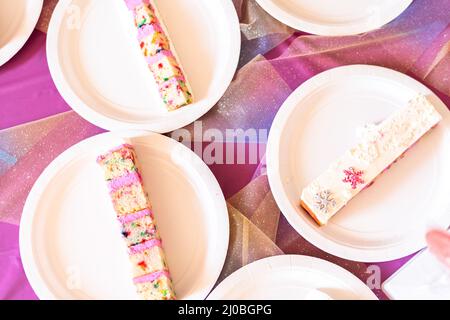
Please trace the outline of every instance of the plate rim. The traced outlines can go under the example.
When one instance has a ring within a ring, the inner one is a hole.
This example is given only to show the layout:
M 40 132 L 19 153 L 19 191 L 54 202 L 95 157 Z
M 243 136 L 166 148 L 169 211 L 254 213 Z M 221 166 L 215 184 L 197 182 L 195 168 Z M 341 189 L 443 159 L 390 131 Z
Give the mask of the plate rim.
M 273 0 L 256 0 L 259 5 L 268 13 L 273 17 L 279 21 L 297 30 L 306 32 L 312 34 L 326 36 L 346 36 L 355 35 L 375 30 L 393 21 L 405 11 L 413 2 L 413 0 L 398 0 L 399 2 L 397 10 L 389 11 L 389 14 L 383 19 L 381 23 L 371 24 L 366 26 L 359 24 L 355 24 L 348 27 L 336 25 L 324 24 L 310 22 L 302 18 L 290 14 L 275 4 Z
M 352 247 L 333 241 L 317 231 L 318 226 L 311 226 L 303 218 L 299 218 L 296 209 L 290 204 L 290 200 L 284 192 L 283 184 L 277 168 L 279 159 L 279 142 L 281 134 L 288 117 L 298 106 L 298 98 L 315 89 L 321 82 L 333 77 L 336 73 L 362 75 L 374 75 L 398 82 L 418 92 L 433 96 L 439 104 L 439 110 L 444 109 L 450 112 L 445 104 L 433 91 L 423 84 L 411 77 L 398 71 L 374 65 L 356 64 L 333 68 L 320 73 L 306 81 L 293 91 L 277 112 L 268 138 L 266 158 L 267 162 L 267 172 L 269 184 L 276 202 L 288 222 L 298 233 L 315 246 L 328 253 L 348 260 L 372 263 L 390 261 L 402 258 L 421 250 L 426 246 L 426 240 L 410 239 L 396 245 L 375 250 Z
M 303 267 L 312 267 L 330 275 L 335 274 L 340 277 L 345 281 L 350 281 L 349 286 L 360 291 L 365 291 L 366 296 L 360 299 L 371 300 L 369 299 L 378 300 L 377 296 L 375 294 L 364 282 L 349 271 L 338 265 L 327 260 L 311 256 L 290 254 L 283 255 L 279 255 L 263 258 L 255 261 L 242 267 L 235 271 L 222 281 L 210 294 L 207 300 L 219 300 L 224 299 L 224 295 L 226 295 L 230 288 L 234 286 L 242 278 L 251 273 L 256 273 L 255 271 L 265 269 L 274 265 L 278 267 L 284 265 L 291 268 L 296 266 Z
M 20 221 L 19 232 L 19 248 L 23 267 L 27 278 L 35 294 L 42 300 L 50 300 L 67 299 L 59 297 L 51 291 L 39 270 L 39 266 L 34 258 L 33 232 L 33 226 L 36 210 L 44 191 L 55 177 L 59 174 L 60 170 L 77 158 L 81 151 L 86 150 L 90 150 L 90 146 L 103 139 L 110 139 L 114 138 L 119 139 L 148 136 L 155 137 L 169 143 L 194 157 L 195 165 L 200 174 L 208 176 L 208 187 L 211 191 L 216 208 L 222 208 L 216 213 L 218 225 L 223 225 L 223 239 L 218 241 L 218 247 L 215 255 L 216 259 L 217 270 L 211 272 L 209 284 L 196 294 L 188 299 L 205 299 L 211 291 L 218 279 L 223 268 L 229 247 L 230 230 L 229 217 L 225 198 L 221 188 L 215 176 L 206 164 L 193 151 L 182 144 L 166 136 L 156 133 L 139 130 L 126 130 L 128 131 L 102 133 L 85 139 L 70 147 L 55 158 L 43 171 L 34 184 L 26 200 Z M 202 178 L 202 182 L 207 182 Z
M 11 38 L 16 40 L 16 44 L 10 47 L 11 39 L 6 43 L 4 47 L 0 48 L 0 67 L 4 65 L 14 57 L 24 46 L 34 31 L 41 14 L 43 7 L 44 0 L 34 0 L 31 2 L 35 5 L 35 9 L 30 16 L 30 19 L 24 19 L 22 25 L 26 25 L 26 28 L 22 34 L 18 34 L 16 30 Z
M 241 46 L 241 35 L 238 15 L 232 2 L 228 0 L 220 0 L 225 9 L 234 26 L 234 30 L 230 30 L 230 38 L 232 43 L 229 58 L 226 65 L 228 65 L 223 88 L 210 98 L 210 102 L 199 106 L 197 111 L 191 116 L 180 117 L 175 121 L 170 121 L 170 116 L 162 123 L 147 122 L 143 123 L 128 122 L 106 116 L 92 108 L 80 98 L 67 82 L 59 62 L 58 43 L 59 33 L 64 17 L 66 8 L 71 4 L 73 0 L 60 0 L 56 6 L 51 18 L 49 25 L 46 44 L 47 60 L 51 76 L 58 91 L 69 106 L 78 114 L 87 121 L 103 129 L 111 131 L 138 130 L 142 130 L 151 131 L 159 133 L 167 133 L 184 127 L 194 122 L 210 111 L 224 95 L 229 87 L 237 71 L 240 56 Z M 177 110 L 171 112 L 173 115 L 184 110 Z

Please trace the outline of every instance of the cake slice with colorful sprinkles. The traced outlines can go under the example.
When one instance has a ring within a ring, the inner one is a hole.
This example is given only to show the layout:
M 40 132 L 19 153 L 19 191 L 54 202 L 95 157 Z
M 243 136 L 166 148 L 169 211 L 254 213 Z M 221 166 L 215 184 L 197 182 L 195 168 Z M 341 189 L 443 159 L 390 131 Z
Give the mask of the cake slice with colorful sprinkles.
M 192 91 L 180 64 L 169 36 L 165 30 L 162 19 L 160 18 L 155 6 L 150 0 L 124 0 L 134 19 L 134 23 L 137 29 L 137 38 L 143 55 L 159 89 L 160 96 L 164 104 L 169 111 L 176 110 L 192 103 L 193 99 Z
M 175 296 L 169 271 L 162 245 L 161 239 L 158 233 L 151 206 L 144 188 L 142 178 L 137 163 L 137 158 L 133 146 L 124 144 L 98 157 L 97 162 L 102 168 L 114 209 L 121 227 L 122 236 L 127 247 L 132 267 L 134 279 L 138 294 L 145 300 L 175 300 Z

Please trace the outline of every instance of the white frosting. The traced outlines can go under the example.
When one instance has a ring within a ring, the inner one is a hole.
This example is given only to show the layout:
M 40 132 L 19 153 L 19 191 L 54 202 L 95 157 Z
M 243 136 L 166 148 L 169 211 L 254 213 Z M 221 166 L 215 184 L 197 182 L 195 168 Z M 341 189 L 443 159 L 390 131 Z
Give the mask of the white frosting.
M 427 132 L 440 122 L 442 118 L 425 96 L 420 95 L 409 103 L 407 107 L 397 112 L 378 125 L 368 125 L 359 131 L 359 143 L 334 162 L 327 170 L 304 189 L 302 193 L 301 199 L 313 213 L 322 225 L 323 225 L 353 198 L 405 152 Z

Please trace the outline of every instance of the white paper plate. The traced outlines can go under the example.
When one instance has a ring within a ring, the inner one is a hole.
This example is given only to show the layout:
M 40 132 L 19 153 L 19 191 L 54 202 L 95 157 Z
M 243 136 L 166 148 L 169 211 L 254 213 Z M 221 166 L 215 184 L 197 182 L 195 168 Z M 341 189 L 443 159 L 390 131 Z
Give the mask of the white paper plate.
M 331 36 L 348 35 L 363 33 L 379 28 L 393 20 L 397 17 L 411 4 L 413 0 L 305 0 L 256 0 L 270 15 L 293 28 L 314 34 Z
M 393 260 L 415 252 L 424 247 L 427 225 L 435 225 L 446 229 L 450 222 L 450 201 L 448 194 L 450 187 L 450 117 L 448 109 L 429 89 L 406 75 L 385 68 L 363 65 L 355 65 L 333 69 L 320 74 L 301 85 L 287 100 L 277 114 L 269 136 L 267 156 L 268 178 L 276 201 L 289 222 L 302 236 L 318 247 L 332 254 L 351 260 L 373 262 Z M 444 119 L 437 128 L 427 135 L 400 161 L 387 172 L 379 177 L 374 185 L 357 196 L 324 227 L 318 227 L 304 210 L 300 208 L 299 201 L 302 190 L 307 184 L 323 172 L 338 157 L 345 153 L 357 140 L 357 128 L 369 123 L 378 123 L 399 109 L 407 106 L 407 102 L 419 94 L 428 96 Z
M 0 66 L 1 66 L 11 59 L 24 45 L 30 36 L 35 27 L 42 10 L 43 0 L 17 0 L 13 1 L 9 0 L 0 0 Z
M 159 97 L 154 80 L 139 49 L 129 11 L 122 0 L 61 0 L 53 13 L 48 32 L 47 51 L 50 70 L 59 92 L 74 110 L 87 120 L 100 127 L 109 130 L 139 129 L 157 132 L 168 132 L 187 125 L 200 117 L 212 108 L 225 92 L 231 81 L 236 69 L 240 52 L 240 26 L 232 1 L 228 0 L 173 0 L 169 1 L 157 0 L 156 4 L 167 26 L 176 50 L 193 90 L 195 100 L 194 104 L 173 112 L 168 112 Z
M 284 255 L 262 259 L 244 267 L 235 272 L 223 281 L 209 296 L 208 300 L 329 300 L 377 300 L 376 296 L 362 281 L 346 270 L 327 261 L 312 257 L 296 255 Z
M 37 295 L 42 299 L 138 299 L 131 277 L 131 267 L 104 181 L 101 170 L 96 163 L 96 158 L 101 152 L 121 144 L 125 141 L 112 133 L 106 133 L 86 140 L 69 149 L 56 159 L 43 173 L 34 186 L 25 204 L 20 230 L 20 247 L 22 259 L 27 276 Z M 157 134 L 131 133 L 122 133 L 135 146 L 140 162 L 144 180 L 153 205 L 176 289 L 179 299 L 204 299 L 215 283 L 221 271 L 227 253 L 229 234 L 229 225 L 227 209 L 220 187 L 208 167 L 190 150 L 172 139 Z

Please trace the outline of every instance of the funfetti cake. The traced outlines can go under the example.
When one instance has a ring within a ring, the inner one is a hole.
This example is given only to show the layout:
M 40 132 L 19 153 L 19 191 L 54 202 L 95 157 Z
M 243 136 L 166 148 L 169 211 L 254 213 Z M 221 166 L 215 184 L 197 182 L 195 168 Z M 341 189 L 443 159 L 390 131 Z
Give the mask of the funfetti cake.
M 128 8 L 133 13 L 134 22 L 137 29 L 137 37 L 142 53 L 157 84 L 161 98 L 169 111 L 175 110 L 192 103 L 193 98 L 191 89 L 177 57 L 176 53 L 162 20 L 153 2 L 149 0 L 124 0 Z
M 322 174 L 303 189 L 301 197 L 301 205 L 314 219 L 320 225 L 324 225 L 356 195 L 371 184 L 377 176 L 384 172 L 426 133 L 440 122 L 442 118 L 425 96 L 419 96 L 410 102 L 409 105 L 396 113 L 378 125 L 371 125 L 366 128 L 358 144 L 337 160 Z
M 146 300 L 174 300 L 175 296 L 161 241 L 148 197 L 144 189 L 141 175 L 137 163 L 136 153 L 131 145 L 122 145 L 99 157 L 97 161 L 103 169 L 109 192 L 121 228 L 121 232 L 128 250 L 133 269 L 134 282 L 141 297 Z

